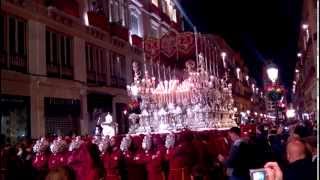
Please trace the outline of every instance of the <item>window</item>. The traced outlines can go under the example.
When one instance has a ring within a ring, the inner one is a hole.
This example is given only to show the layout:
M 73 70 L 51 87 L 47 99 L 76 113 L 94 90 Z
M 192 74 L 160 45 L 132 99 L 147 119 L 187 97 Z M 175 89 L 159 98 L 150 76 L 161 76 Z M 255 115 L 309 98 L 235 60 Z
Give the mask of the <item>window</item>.
M 4 17 L 1 13 L 0 16 L 0 52 L 1 50 L 0 54 L 3 50 L 4 52 L 5 39 L 4 32 L 5 28 Z
M 71 79 L 73 78 L 72 57 L 71 51 L 72 49 L 72 41 L 71 37 L 65 35 L 51 30 L 47 29 L 46 34 L 46 54 L 47 72 L 48 76 L 62 78 Z
M 26 46 L 25 42 L 26 32 L 26 23 L 17 19 L 13 17 L 9 17 L 9 51 L 11 55 L 19 55 L 24 56 L 26 51 L 25 52 Z
M 98 5 L 96 0 L 88 0 L 88 7 L 89 11 L 93 12 L 97 12 L 97 9 Z
M 111 17 L 112 22 L 119 22 L 119 3 L 117 1 L 113 1 L 112 3 L 111 1 L 111 13 L 112 19 Z
M 105 55 L 105 51 L 104 49 L 99 47 L 92 44 L 86 43 L 86 60 L 87 78 L 87 82 L 96 84 L 100 84 L 104 85 L 107 83 L 106 79 L 107 74 L 105 73 L 107 72 L 106 65 L 107 60 Z
M 140 35 L 139 30 L 139 24 L 138 17 L 136 15 L 132 14 L 131 17 L 131 34 Z
M 171 16 L 172 22 L 173 20 L 176 24 L 177 22 L 177 13 L 175 7 L 172 12 Z
M 161 1 L 162 3 L 162 11 L 163 13 L 168 14 L 168 5 L 169 5 L 167 1 L 168 0 L 163 0 Z
M 71 132 L 75 133 L 79 133 L 80 123 L 80 115 L 81 109 L 80 104 L 80 100 L 76 99 L 65 99 L 50 97 L 44 97 L 44 108 L 45 126 L 46 134 L 51 135 L 55 135 L 57 134 L 62 135 L 66 135 L 71 133 Z
M 156 38 L 160 37 L 159 36 L 159 32 L 158 30 L 159 28 L 159 24 L 157 22 L 153 21 L 151 21 L 150 36 Z
M 125 56 L 123 56 L 119 54 L 114 52 L 110 52 L 111 66 L 111 85 L 116 87 L 125 88 L 126 86 L 126 77 L 127 73 L 126 68 Z
M 3 67 L 11 70 L 22 72 L 27 72 L 27 61 L 26 38 L 26 21 L 17 17 L 13 16 L 6 16 L 1 14 L 0 23 L 0 39 L 1 63 Z
M 152 4 L 156 6 L 157 8 L 158 6 L 158 0 L 151 0 Z

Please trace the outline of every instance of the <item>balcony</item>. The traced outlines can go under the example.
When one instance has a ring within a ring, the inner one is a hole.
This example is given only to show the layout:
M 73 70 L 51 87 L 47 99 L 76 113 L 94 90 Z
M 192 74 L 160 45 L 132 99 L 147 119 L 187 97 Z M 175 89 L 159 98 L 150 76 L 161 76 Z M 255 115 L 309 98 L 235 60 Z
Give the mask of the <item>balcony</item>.
M 161 13 L 161 12 L 159 8 L 160 7 L 155 6 L 154 4 L 150 3 L 148 7 L 148 11 L 151 13 L 153 13 L 157 15 L 160 15 Z
M 143 40 L 140 36 L 136 35 L 131 35 L 132 43 L 132 45 L 139 48 L 143 48 Z
M 64 65 L 61 69 L 61 77 L 64 79 L 73 79 L 73 68 L 71 67 L 64 67 Z
M 111 30 L 111 35 L 114 36 L 115 36 L 127 42 L 129 41 L 129 32 L 127 28 L 125 27 L 124 27 L 118 23 L 113 23 L 109 24 L 112 26 L 110 26 Z
M 17 54 L 9 55 L 4 51 L 3 50 L 0 54 L 0 62 L 2 69 L 12 70 L 15 71 L 19 72 L 26 73 L 28 68 L 27 69 L 28 64 L 27 63 L 27 59 L 26 55 L 21 55 Z
M 108 24 L 108 20 L 106 16 L 104 15 L 99 14 L 96 12 L 88 12 L 87 14 L 88 16 L 89 24 L 96 27 L 106 31 L 110 30 L 109 29 Z
M 123 78 L 118 77 L 116 76 L 112 76 L 111 79 L 111 85 L 112 87 L 125 89 L 126 87 L 126 80 Z
M 179 32 L 183 31 L 182 30 L 179 20 L 177 23 L 172 21 L 171 24 L 171 26 Z
M 69 79 L 69 80 L 73 79 L 73 68 L 71 67 L 61 66 L 57 64 L 47 64 L 47 76 L 50 77 L 56 78 Z
M 102 85 L 107 85 L 107 75 L 104 73 L 97 73 L 93 71 L 88 72 L 87 70 L 87 82 L 90 84 L 100 85 L 104 86 Z
M 97 83 L 100 85 L 107 85 L 107 75 L 104 73 L 97 73 Z
M 75 17 L 75 18 L 79 18 L 80 16 L 79 10 L 79 6 L 77 2 L 78 1 L 72 0 L 45 0 L 43 5 L 55 7 L 57 9 L 63 12 L 68 15 Z
M 96 73 L 92 71 L 87 71 L 87 82 L 90 83 L 95 84 L 96 82 Z
M 166 22 L 167 24 L 171 24 L 171 21 L 169 16 L 163 12 L 161 12 L 160 15 L 161 20 Z

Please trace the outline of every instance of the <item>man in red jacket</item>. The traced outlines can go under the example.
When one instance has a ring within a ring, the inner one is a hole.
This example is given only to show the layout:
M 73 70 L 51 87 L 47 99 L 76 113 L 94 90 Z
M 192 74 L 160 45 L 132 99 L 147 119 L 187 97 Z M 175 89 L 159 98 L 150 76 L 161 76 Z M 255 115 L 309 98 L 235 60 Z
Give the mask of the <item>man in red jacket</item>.
M 146 166 L 148 180 L 164 180 L 165 178 L 164 173 L 162 168 L 162 164 L 164 159 L 164 152 L 161 148 L 157 149 L 155 144 L 153 144 L 151 135 L 146 135 L 143 140 L 142 145 L 144 152 L 138 153 L 135 158 L 135 160 L 139 163 L 145 164 Z
M 178 135 L 178 136 L 176 145 L 167 149 L 167 159 L 169 162 L 169 180 L 190 180 L 191 178 L 191 171 L 195 160 L 193 159 L 195 151 L 193 147 L 191 142 L 192 140 L 192 134 L 189 132 L 183 132 Z
M 119 148 L 119 146 L 120 140 L 115 137 L 111 137 L 110 142 L 109 152 L 105 153 L 104 154 L 102 158 L 103 160 L 106 173 L 105 174 L 105 179 L 108 180 L 121 180 L 121 172 L 120 174 L 121 166 L 122 154 Z

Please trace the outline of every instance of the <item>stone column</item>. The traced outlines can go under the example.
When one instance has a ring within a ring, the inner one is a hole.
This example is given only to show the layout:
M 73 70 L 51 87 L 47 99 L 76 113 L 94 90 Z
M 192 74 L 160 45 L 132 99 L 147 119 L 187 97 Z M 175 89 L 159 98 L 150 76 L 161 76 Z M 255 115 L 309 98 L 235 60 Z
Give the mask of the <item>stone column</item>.
M 84 88 L 80 90 L 80 96 L 81 110 L 80 121 L 80 125 L 81 135 L 84 135 L 90 133 L 89 124 L 89 117 L 87 109 L 87 93 L 85 89 Z
M 27 27 L 28 40 L 28 63 L 29 73 L 36 75 L 31 78 L 30 87 L 30 108 L 31 130 L 31 137 L 36 138 L 40 137 L 45 135 L 44 104 L 44 100 L 40 90 L 40 82 L 42 78 L 41 76 L 46 76 L 46 64 L 45 45 L 46 41 L 45 40 L 45 25 L 35 21 L 29 19 Z
M 86 58 L 85 49 L 85 42 L 84 40 L 79 38 L 80 37 L 74 37 L 73 40 L 73 55 L 74 79 L 80 82 L 85 83 L 87 78 L 86 69 L 86 61 L 85 56 Z M 85 87 L 85 85 L 83 85 L 80 89 L 80 99 L 81 107 L 80 122 L 80 126 L 81 134 L 87 134 L 89 131 L 88 127 L 88 123 L 89 119 L 88 120 L 87 103 L 87 91 Z
M 86 58 L 85 49 L 85 42 L 84 40 L 77 37 L 74 37 L 73 40 L 73 59 L 74 79 L 81 82 L 86 82 L 87 77 L 86 70 L 86 61 L 85 56 Z
M 31 104 L 30 108 L 31 130 L 31 137 L 34 138 L 38 138 L 46 135 L 45 132 L 45 125 L 44 106 L 44 98 L 42 94 L 40 93 L 39 82 L 40 81 L 35 81 L 31 83 L 30 104 Z
M 111 58 L 111 54 L 109 50 L 106 50 L 106 65 L 107 63 L 106 69 L 107 73 L 106 71 L 107 79 L 107 86 L 110 86 L 111 84 L 111 63 L 112 59 Z
M 45 53 L 46 41 L 45 36 L 46 32 L 45 25 L 35 21 L 29 19 L 28 24 L 28 32 L 27 30 L 28 36 L 28 62 L 29 72 L 32 74 L 42 75 L 46 75 L 46 57 Z

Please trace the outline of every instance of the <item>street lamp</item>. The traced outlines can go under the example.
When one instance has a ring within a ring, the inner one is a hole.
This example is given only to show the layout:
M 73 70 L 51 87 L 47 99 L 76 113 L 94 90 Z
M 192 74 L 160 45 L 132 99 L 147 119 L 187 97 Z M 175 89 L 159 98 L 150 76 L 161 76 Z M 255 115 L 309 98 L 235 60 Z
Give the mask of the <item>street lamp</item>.
M 273 64 L 270 64 L 267 68 L 267 72 L 268 78 L 272 81 L 270 82 L 275 83 L 277 81 L 278 77 L 278 69 L 276 65 L 272 63 Z
M 286 114 L 287 118 L 290 119 L 295 117 L 295 113 L 296 114 L 294 109 L 290 108 L 291 109 L 287 109 Z
M 275 84 L 278 78 L 278 75 L 279 71 L 277 67 L 274 63 L 270 63 L 272 64 L 268 65 L 266 72 L 268 77 L 272 83 L 272 85 L 276 85 Z M 278 122 L 278 108 L 277 99 L 271 98 L 271 99 L 275 104 L 276 122 Z
M 226 64 L 225 60 L 226 54 L 227 56 L 226 52 L 221 52 L 221 56 L 223 61 L 223 65 L 225 69 L 226 68 Z

